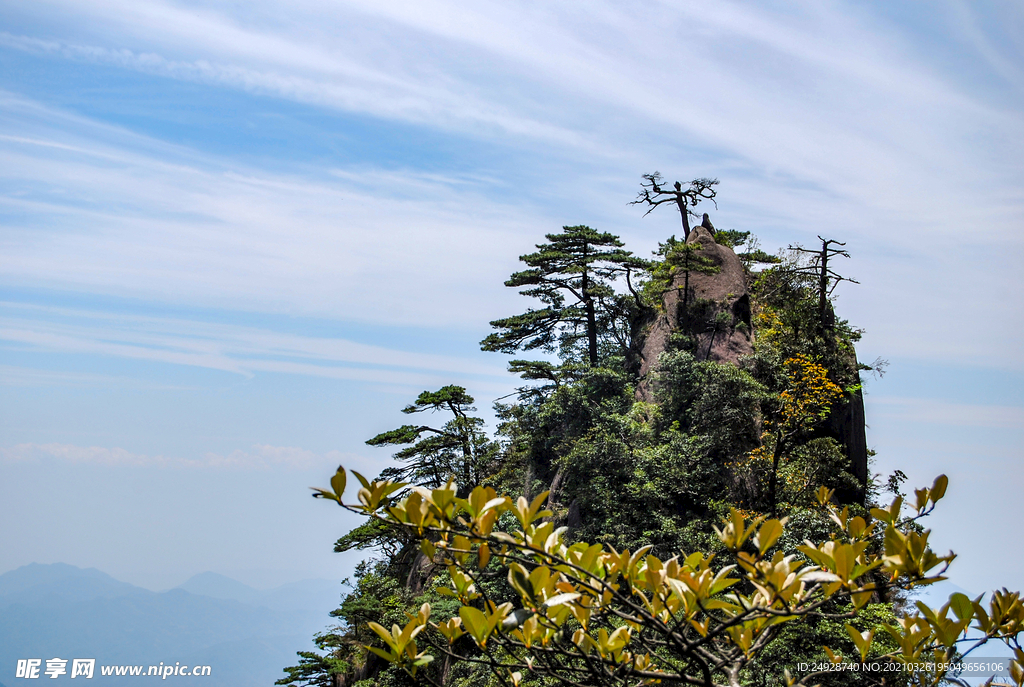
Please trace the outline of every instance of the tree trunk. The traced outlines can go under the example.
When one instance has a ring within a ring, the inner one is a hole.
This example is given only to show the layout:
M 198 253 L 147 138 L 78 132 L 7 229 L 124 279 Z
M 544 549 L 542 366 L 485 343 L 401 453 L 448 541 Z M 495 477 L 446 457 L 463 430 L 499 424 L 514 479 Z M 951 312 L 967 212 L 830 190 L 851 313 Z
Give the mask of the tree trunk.
M 711 331 L 708 346 L 704 360 L 710 360 L 710 356 L 713 348 L 713 344 L 718 330 L 717 320 Z
M 581 282 L 581 289 L 583 297 L 587 321 L 587 331 L 589 362 L 591 367 L 596 367 L 598 363 L 597 329 L 596 316 L 593 300 L 588 293 L 589 289 L 589 280 L 585 261 L 587 252 L 585 246 L 584 251 L 584 267 Z
M 462 439 L 463 457 L 463 478 L 464 484 L 462 488 L 468 494 L 474 485 L 473 464 L 473 455 L 469 437 L 463 435 Z
M 559 467 L 549 487 L 548 505 L 553 508 L 559 503 L 562 483 L 564 476 L 564 465 Z
M 827 303 L 828 275 L 827 269 L 828 253 L 827 243 L 823 248 L 821 254 L 821 267 L 819 277 L 819 320 L 821 331 L 824 332 L 827 327 L 826 315 Z
M 687 260 L 687 269 L 684 270 L 684 291 L 683 302 L 684 310 L 688 306 L 689 287 L 689 283 L 690 271 L 688 268 L 688 257 Z
M 684 241 L 686 240 L 691 232 L 691 230 L 688 219 L 688 214 L 686 201 L 682 196 L 678 196 L 676 201 L 680 212 L 684 234 Z
M 587 318 L 587 329 L 588 341 L 589 361 L 591 367 L 596 367 L 598 363 L 598 352 L 597 329 L 595 309 L 592 300 L 588 299 L 585 303 Z
M 451 669 L 451 665 L 450 658 L 452 657 L 446 655 L 441 674 L 441 685 L 443 686 L 448 685 L 450 681 Z

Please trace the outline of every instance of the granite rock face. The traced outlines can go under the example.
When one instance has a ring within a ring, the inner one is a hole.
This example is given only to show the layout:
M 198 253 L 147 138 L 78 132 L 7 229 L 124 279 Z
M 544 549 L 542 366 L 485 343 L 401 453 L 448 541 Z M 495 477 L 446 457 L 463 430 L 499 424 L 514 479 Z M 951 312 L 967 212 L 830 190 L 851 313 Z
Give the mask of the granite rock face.
M 688 279 L 688 297 L 684 299 L 684 289 L 687 285 L 686 275 L 681 272 L 674 277 L 673 286 L 663 296 L 663 309 L 651 324 L 641 349 L 641 381 L 637 391 L 638 400 L 653 401 L 650 388 L 652 373 L 657 366 L 658 356 L 669 349 L 670 337 L 681 334 L 688 339 L 685 346 L 697 359 L 739 365 L 742 357 L 753 354 L 753 332 L 746 270 L 737 255 L 728 247 L 716 243 L 708 226 L 698 226 L 691 231 L 686 243 L 700 245 L 697 255 L 708 259 L 718 270 L 711 273 L 690 272 Z M 866 441 L 863 393 L 857 390 L 836 406 L 820 432 L 839 441 L 847 457 L 850 472 L 865 486 L 868 478 L 868 454 Z M 860 493 L 840 495 L 846 500 L 863 501 L 863 488 Z
M 670 335 L 677 332 L 690 335 L 696 359 L 737 364 L 741 356 L 753 354 L 750 298 L 746 283 L 746 274 L 740 259 L 729 247 L 716 243 L 710 231 L 705 226 L 698 226 L 690 233 L 686 243 L 700 245 L 697 255 L 710 261 L 718 270 L 713 273 L 690 272 L 688 278 L 682 271 L 674 277 L 673 287 L 663 295 L 663 310 L 653 322 L 642 347 L 641 375 L 645 381 L 641 386 L 641 394 L 646 396 L 646 381 L 660 354 L 667 350 Z M 684 290 L 688 280 L 688 297 L 684 298 Z
M 863 502 L 868 479 L 868 451 L 866 437 L 865 406 L 862 392 L 859 388 L 856 392 L 847 395 L 845 402 L 840 406 L 833 408 L 826 423 L 826 435 L 835 439 L 840 443 L 847 458 L 849 471 L 857 480 L 862 487 L 855 493 L 839 494 L 844 500 Z

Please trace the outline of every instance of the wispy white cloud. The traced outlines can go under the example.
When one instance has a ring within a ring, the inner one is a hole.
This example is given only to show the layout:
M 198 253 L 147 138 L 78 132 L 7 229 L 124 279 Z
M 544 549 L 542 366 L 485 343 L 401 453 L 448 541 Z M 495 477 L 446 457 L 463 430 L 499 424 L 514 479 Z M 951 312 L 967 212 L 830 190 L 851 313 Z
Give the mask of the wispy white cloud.
M 890 418 L 906 422 L 923 423 L 946 427 L 967 427 L 1024 430 L 1024 407 L 1014 406 L 957 403 L 925 398 L 891 397 L 871 395 L 872 406 L 881 406 L 881 411 Z
M 290 469 L 303 470 L 313 468 L 343 464 L 349 467 L 363 468 L 370 462 L 363 457 L 335 450 L 320 453 L 297 447 L 262 445 L 254 445 L 247 450 L 237 449 L 227 454 L 209 453 L 197 458 L 174 457 L 134 453 L 118 447 L 82 446 L 70 444 L 50 443 L 45 444 L 23 443 L 7 447 L 0 447 L 0 461 L 20 461 L 57 460 L 71 463 L 134 467 L 191 468 L 224 468 L 249 470 Z
M 53 458 L 74 463 L 85 463 L 105 465 L 125 465 L 132 466 L 155 465 L 165 466 L 172 465 L 182 466 L 199 464 L 199 462 L 133 453 L 124 449 L 93 446 L 89 447 L 66 444 L 50 443 L 46 444 L 24 443 L 8 447 L 0 447 L 0 459 L 7 461 L 33 461 L 42 457 Z
M 250 327 L 168 318 L 110 313 L 0 302 L 0 340 L 21 347 L 73 353 L 87 353 L 199 367 L 250 376 L 257 372 L 275 372 L 362 381 L 388 385 L 434 385 L 453 375 L 497 379 L 506 377 L 502 366 L 477 363 L 460 357 L 399 350 L 363 344 L 340 338 L 303 336 Z
M 1017 98 L 1024 90 L 1024 69 L 1020 58 L 1024 57 L 1024 43 L 1020 42 L 1019 30 L 1024 24 L 1024 18 L 1020 15 L 1019 8 L 997 6 L 985 8 L 993 15 L 989 17 L 989 24 L 1000 24 L 1005 20 L 1009 25 L 1005 33 L 1006 38 L 1017 43 L 1016 48 L 1009 53 L 1004 49 L 1000 49 L 991 35 L 986 32 L 978 15 L 978 8 L 975 3 L 970 3 L 963 0 L 948 0 L 942 5 L 947 21 L 960 41 L 970 46 L 1002 84 L 1007 84 L 1014 88 Z
M 894 212 L 905 210 L 911 192 L 928 208 L 954 185 L 941 177 L 941 170 L 978 152 L 977 142 L 947 135 L 952 128 L 996 141 L 989 131 L 1017 131 L 1011 146 L 1020 147 L 1021 114 L 985 102 L 914 47 L 895 26 L 850 3 L 797 3 L 783 16 L 753 5 L 727 2 L 700 8 L 672 3 L 627 7 L 617 3 L 592 3 L 585 14 L 566 6 L 527 7 L 496 3 L 461 4 L 437 0 L 424 2 L 260 3 L 243 15 L 220 3 L 117 2 L 51 3 L 70 15 L 88 17 L 104 39 L 121 47 L 72 46 L 53 41 L 11 36 L 10 43 L 98 59 L 125 60 L 125 67 L 162 69 L 175 78 L 222 78 L 225 85 L 249 89 L 262 82 L 279 96 L 308 101 L 308 92 L 324 106 L 464 130 L 470 120 L 490 126 L 477 134 L 531 136 L 572 148 L 582 145 L 607 156 L 647 158 L 651 151 L 649 130 L 677 151 L 679 144 L 713 149 L 759 168 L 840 193 Z M 124 47 L 138 44 L 189 58 L 184 60 Z M 934 182 L 917 186 L 906 172 L 936 174 Z M 971 35 L 971 22 L 961 22 L 961 34 Z
M 867 343 L 880 354 L 1008 365 L 1006 343 L 1024 335 L 1020 304 L 996 297 L 1024 287 L 1017 265 L 1024 252 L 1023 114 L 1006 103 L 1022 101 L 1013 53 L 983 33 L 973 7 L 927 44 L 871 9 L 850 2 L 795 3 L 783 14 L 744 2 L 713 5 L 591 3 L 585 13 L 571 7 L 445 2 L 254 3 L 243 13 L 221 2 L 42 1 L 62 19 L 45 38 L 6 34 L 6 46 L 181 78 L 425 126 L 457 137 L 529 152 L 531 168 L 510 170 L 498 159 L 475 179 L 472 172 L 385 170 L 369 165 L 272 173 L 116 134 L 53 111 L 11 117 L 9 138 L 0 142 L 0 158 L 13 191 L 0 200 L 10 211 L 35 217 L 5 229 L 13 251 L 11 279 L 22 283 L 129 294 L 145 299 L 404 324 L 475 327 L 521 306 L 499 281 L 543 231 L 582 220 L 623 234 L 642 252 L 673 225 L 639 218 L 624 206 L 640 172 L 658 168 L 669 174 L 709 173 L 724 178 L 720 218 L 729 226 L 756 231 L 769 247 L 825 233 L 848 240 L 857 260 L 850 268 L 865 285 L 844 295 L 844 312 L 869 331 Z M 993 73 L 1015 95 L 994 99 L 946 62 L 943 53 L 958 41 L 985 55 L 977 69 Z M 988 330 L 979 338 L 948 313 L 966 312 Z M 502 182 L 509 171 L 518 179 L 516 189 Z
M 8 283 L 39 284 L 196 305 L 323 316 L 389 324 L 442 326 L 476 324 L 495 317 L 494 302 L 509 301 L 499 282 L 483 275 L 511 271 L 516 257 L 500 247 L 530 244 L 525 227 L 532 223 L 528 211 L 485 197 L 477 181 L 413 172 L 368 173 L 354 181 L 354 170 L 328 170 L 314 179 L 262 172 L 237 166 L 229 170 L 181 150 L 148 154 L 137 145 L 124 149 L 69 139 L 60 127 L 68 125 L 81 136 L 82 126 L 44 108 L 27 108 L 17 101 L 7 109 L 18 125 L 50 113 L 50 137 L 9 135 L 0 141 L 0 181 L 8 190 L 0 196 L 0 207 L 12 216 L 1 235 L 11 259 L 2 278 Z
M 456 88 L 438 89 L 405 75 L 401 78 L 380 69 L 369 68 L 323 54 L 311 56 L 306 66 L 320 67 L 308 75 L 278 69 L 284 65 L 263 69 L 202 59 L 189 61 L 173 60 L 152 52 L 139 53 L 123 48 L 118 49 L 48 40 L 0 32 L 0 46 L 30 52 L 59 55 L 66 58 L 119 67 L 179 80 L 233 88 L 260 95 L 270 95 L 306 104 L 418 123 L 444 124 L 449 128 L 468 125 L 500 130 L 508 134 L 535 137 L 564 145 L 570 142 L 584 143 L 577 132 L 510 111 L 499 103 L 479 100 Z M 297 44 L 292 44 L 280 52 L 293 55 L 309 50 Z M 269 36 L 253 37 L 265 44 L 276 41 Z
M 126 376 L 25 367 L 13 365 L 0 365 L 0 386 L 19 387 L 30 387 L 69 386 L 84 387 L 111 386 L 168 390 L 184 390 L 195 388 L 185 385 L 160 383 L 142 380 Z

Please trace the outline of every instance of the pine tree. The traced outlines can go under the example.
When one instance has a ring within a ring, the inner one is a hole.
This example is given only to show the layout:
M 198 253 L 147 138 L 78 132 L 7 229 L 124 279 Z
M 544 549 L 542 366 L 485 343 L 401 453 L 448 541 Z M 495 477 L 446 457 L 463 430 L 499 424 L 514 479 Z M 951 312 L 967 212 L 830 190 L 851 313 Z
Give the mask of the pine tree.
M 537 245 L 538 251 L 519 258 L 531 268 L 514 274 L 504 284 L 510 287 L 528 287 L 520 293 L 539 299 L 545 307 L 491 322 L 491 326 L 499 330 L 481 341 L 482 350 L 511 353 L 521 350 L 569 351 L 584 340 L 589 364 L 595 367 L 599 361 L 599 338 L 604 329 L 602 320 L 614 315 L 604 304 L 614 299 L 615 291 L 610 284 L 621 274 L 636 302 L 640 303 L 640 296 L 633 287 L 630 274 L 646 269 L 647 262 L 622 249 L 623 244 L 616 235 L 597 231 L 587 226 L 565 226 L 562 233 L 545 235 L 549 243 Z
M 427 411 L 448 411 L 454 416 L 441 427 L 407 425 L 379 434 L 365 442 L 370 446 L 410 444 L 393 455 L 396 459 L 405 463 L 404 467 L 388 468 L 381 475 L 385 478 L 438 488 L 451 477 L 456 478 L 465 490 L 477 484 L 483 463 L 493 454 L 496 448 L 486 437 L 482 429 L 484 421 L 468 414 L 476 410 L 472 405 L 474 400 L 462 386 L 450 385 L 433 392 L 423 391 L 414 403 L 403 408 L 402 413 L 411 414 Z
M 683 302 L 684 308 L 689 302 L 689 279 L 691 273 L 712 274 L 718 272 L 720 268 L 710 259 L 700 254 L 702 246 L 699 242 L 692 242 L 680 241 L 673 235 L 664 243 L 659 243 L 658 255 L 663 256 L 663 260 L 657 264 L 652 271 L 653 278 L 652 283 L 661 287 L 663 291 L 671 288 L 678 273 L 684 273 L 683 296 Z

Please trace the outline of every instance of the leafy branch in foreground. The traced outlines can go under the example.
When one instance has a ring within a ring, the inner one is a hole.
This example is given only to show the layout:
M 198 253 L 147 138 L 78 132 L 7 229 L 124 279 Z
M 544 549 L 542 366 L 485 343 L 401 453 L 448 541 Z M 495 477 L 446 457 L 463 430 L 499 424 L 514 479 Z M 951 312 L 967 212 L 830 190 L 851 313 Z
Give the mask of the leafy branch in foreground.
M 872 508 L 869 520 L 833 506 L 831 489 L 819 488 L 816 498 L 835 526 L 832 536 L 797 547 L 799 554 L 784 555 L 777 545 L 786 532 L 787 519 L 748 518 L 734 508 L 716 531 L 727 565 L 721 565 L 714 554 L 695 552 L 662 560 L 645 547 L 631 553 L 600 544 L 564 542 L 565 528 L 555 528 L 543 494 L 532 500 L 498 495 L 491 487 L 478 486 L 461 499 L 453 482 L 434 489 L 411 487 L 397 503 L 392 496 L 409 485 L 387 481 L 369 481 L 359 474 L 358 504 L 345 504 L 346 472 L 339 467 L 328 489 L 315 489 L 315 496 L 333 500 L 347 509 L 402 528 L 420 540 L 421 551 L 446 570 L 451 584 L 443 593 L 459 602 L 457 612 L 433 620 L 431 604 L 423 604 L 403 627 L 368 623 L 383 645 L 365 648 L 422 681 L 438 684 L 425 668 L 437 657 L 474 664 L 489 671 L 497 684 L 628 685 L 671 684 L 740 686 L 744 669 L 770 646 L 784 624 L 809 617 L 851 622 L 878 594 L 939 582 L 955 555 L 937 556 L 928 545 L 930 533 L 916 524 L 945 494 L 947 479 L 941 475 L 930 488 L 916 490 L 913 515 L 902 517 L 903 499 L 897 496 L 888 508 Z M 987 608 L 959 593 L 937 610 L 918 602 L 918 612 L 882 626 L 897 648 L 885 651 L 872 633 L 844 624 L 860 655 L 846 659 L 825 647 L 835 662 L 847 660 L 866 666 L 860 676 L 869 684 L 885 684 L 882 676 L 867 669 L 868 662 L 899 661 L 910 685 L 938 685 L 946 676 L 942 665 L 992 640 L 1001 640 L 1016 651 L 1010 674 L 1017 685 L 1024 684 L 1024 654 L 1020 642 L 1024 612 L 1019 593 L 995 592 Z M 794 674 L 780 665 L 786 685 L 813 685 L 821 673 Z M 508 579 L 507 600 L 492 598 L 499 575 Z M 976 637 L 964 637 L 972 622 Z

